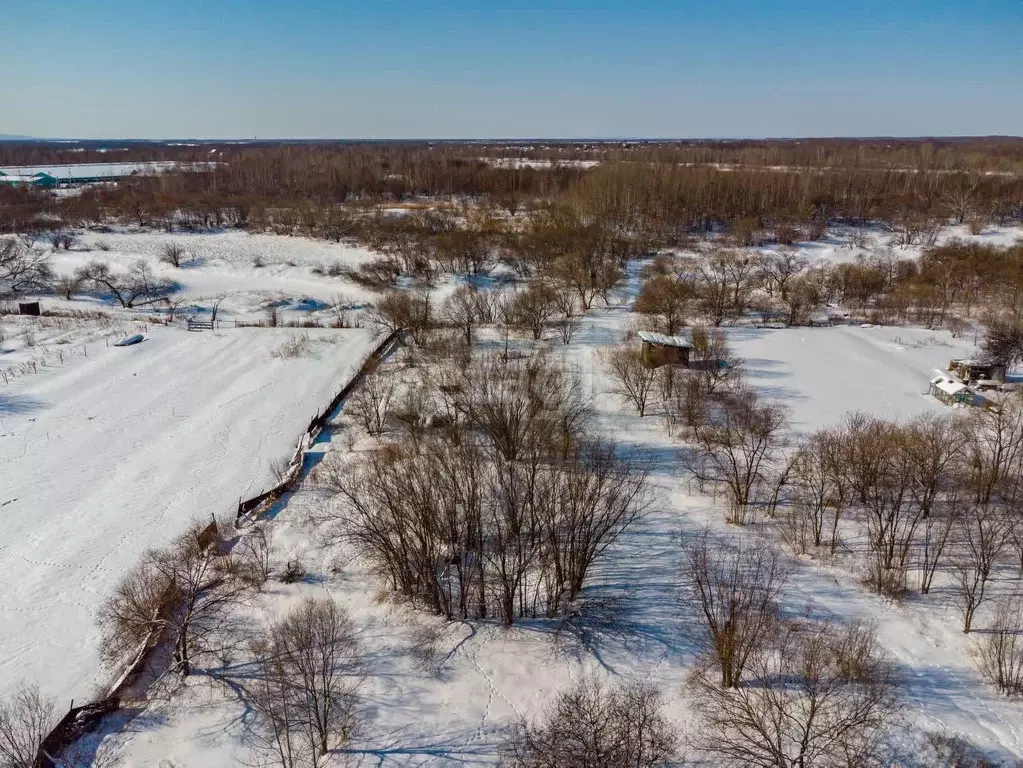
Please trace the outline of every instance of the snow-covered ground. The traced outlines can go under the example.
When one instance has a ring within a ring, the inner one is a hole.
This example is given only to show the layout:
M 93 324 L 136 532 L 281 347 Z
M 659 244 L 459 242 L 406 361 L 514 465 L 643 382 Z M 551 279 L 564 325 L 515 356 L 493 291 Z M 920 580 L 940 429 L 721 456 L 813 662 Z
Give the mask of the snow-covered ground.
M 368 332 L 328 332 L 337 344 L 313 345 L 315 357 L 282 360 L 272 355 L 285 331 L 241 329 L 201 334 L 158 328 L 142 346 L 118 350 L 90 344 L 88 358 L 23 378 L 0 392 L 0 505 L 0 534 L 0 577 L 13 587 L 0 602 L 0 617 L 17 631 L 0 633 L 0 690 L 19 678 L 38 679 L 48 692 L 83 697 L 96 677 L 94 609 L 146 546 L 168 540 L 194 518 L 231 510 L 234 500 L 266 483 L 267 461 L 288 452 L 314 409 L 351 373 L 370 343 Z M 685 724 L 690 713 L 681 688 L 694 651 L 685 634 L 691 619 L 678 601 L 679 536 L 709 527 L 717 535 L 733 535 L 712 499 L 695 493 L 679 470 L 678 450 L 656 412 L 642 419 L 610 393 L 596 350 L 619 340 L 636 321 L 626 300 L 635 294 L 637 269 L 620 305 L 590 311 L 570 346 L 551 344 L 579 372 L 594 401 L 599 428 L 654 462 L 655 504 L 650 514 L 618 543 L 602 565 L 590 601 L 606 603 L 615 620 L 560 632 L 548 622 L 524 622 L 513 628 L 444 622 L 385 599 L 381 582 L 344 549 L 326 548 L 309 514 L 325 501 L 306 483 L 273 520 L 274 539 L 281 557 L 301 557 L 312 577 L 303 585 L 271 584 L 248 611 L 260 621 L 281 615 L 303 595 L 332 595 L 354 615 L 370 666 L 366 692 L 366 729 L 351 746 L 364 765 L 471 765 L 496 763 L 501 732 L 522 715 L 538 713 L 558 690 L 587 674 L 653 682 L 663 691 L 670 716 Z M 972 342 L 943 331 L 877 327 L 762 329 L 739 327 L 728 331 L 752 387 L 790 407 L 795 430 L 834 424 L 852 409 L 900 419 L 945 408 L 924 393 L 934 369 L 972 351 Z M 800 561 L 786 596 L 785 608 L 798 614 L 809 603 L 828 614 L 873 620 L 905 680 L 906 709 L 921 729 L 962 736 L 1002 761 L 1023 761 L 1023 710 L 982 683 L 970 656 L 973 640 L 959 632 L 958 618 L 942 592 L 897 604 L 867 593 L 843 566 Z M 64 273 L 94 257 L 124 265 L 141 256 L 192 300 L 225 292 L 227 316 L 251 316 L 271 301 L 328 300 L 337 293 L 372 300 L 349 282 L 312 272 L 336 261 L 353 266 L 373 256 L 367 250 L 299 238 L 231 232 L 203 235 L 124 232 L 81 236 L 93 250 L 58 254 L 55 268 Z M 246 707 L 226 689 L 199 675 L 168 698 L 157 698 L 130 722 L 113 721 L 101 749 L 129 766 L 219 766 L 251 761 L 243 741 Z M 849 247 L 848 234 L 838 229 L 822 241 L 797 246 L 809 260 L 848 261 L 867 251 Z M 1021 231 L 990 229 L 975 238 L 962 226 L 942 235 L 1005 244 L 1018 240 Z M 180 242 L 195 260 L 179 270 L 157 261 L 168 241 Z M 348 450 L 348 429 L 318 449 Z M 894 249 L 898 257 L 916 256 L 920 248 Z M 888 236 L 874 231 L 869 244 L 878 247 Z
M 524 715 L 537 715 L 559 690 L 588 674 L 619 680 L 642 680 L 660 687 L 669 716 L 684 724 L 692 717 L 682 686 L 695 651 L 686 632 L 692 620 L 678 600 L 679 539 L 706 528 L 720 536 L 761 534 L 727 527 L 720 506 L 690 488 L 677 463 L 680 446 L 669 438 L 656 412 L 643 418 L 611 395 L 597 356 L 599 346 L 617 342 L 636 318 L 624 305 L 591 311 L 570 346 L 552 345 L 580 375 L 593 398 L 599 427 L 626 447 L 654 462 L 652 479 L 657 501 L 649 514 L 617 544 L 601 566 L 588 600 L 607 605 L 607 622 L 596 615 L 578 629 L 525 620 L 509 630 L 490 623 L 449 623 L 388 600 L 381 582 L 344 548 L 325 547 L 310 513 L 323 507 L 324 499 L 307 483 L 271 524 L 281 557 L 300 557 L 314 577 L 299 585 L 271 584 L 252 612 L 260 621 L 283 615 L 302 595 L 331 596 L 345 605 L 355 618 L 370 667 L 365 698 L 366 729 L 345 752 L 360 765 L 484 765 L 498 762 L 502 732 Z M 865 592 L 856 575 L 840 566 L 799 561 L 784 598 L 784 609 L 798 616 L 811 604 L 819 613 L 874 622 L 904 681 L 905 708 L 917 730 L 962 737 L 998 760 L 1014 762 L 1023 758 L 1023 710 L 985 685 L 974 668 L 970 639 L 959 631 L 958 617 L 941 592 L 898 604 Z M 859 409 L 896 419 L 944 408 L 924 393 L 931 370 L 973 347 L 945 331 L 843 327 L 777 330 L 733 329 L 729 333 L 755 388 L 791 407 L 795 428 L 803 430 L 837 422 L 846 411 Z M 131 766 L 151 765 L 158 758 L 181 768 L 243 763 L 253 759 L 245 745 L 246 706 L 226 688 L 197 677 L 166 698 L 157 698 L 143 713 L 106 737 L 101 750 Z M 348 450 L 347 436 L 334 438 L 325 450 Z M 904 746 L 908 752 L 924 749 L 922 734 Z M 401 364 L 392 358 L 381 375 L 397 375 Z M 917 765 L 928 765 L 928 752 L 919 751 Z
M 364 330 L 234 329 L 201 333 L 155 326 L 140 345 L 119 348 L 97 343 L 65 364 L 19 378 L 0 392 L 0 579 L 7 586 L 0 600 L 0 689 L 8 690 L 20 679 L 35 681 L 62 701 L 86 698 L 100 679 L 95 610 L 146 547 L 164 544 L 194 520 L 231 515 L 238 500 L 271 485 L 270 461 L 289 456 L 309 420 L 356 371 L 373 343 L 374 333 Z M 309 337 L 307 354 L 292 358 L 275 355 L 288 338 L 300 335 Z
M 947 410 L 943 405 L 927 394 L 928 380 L 933 377 L 935 368 L 945 369 L 951 359 L 969 356 L 974 349 L 970 339 L 953 338 L 950 333 L 909 328 L 841 326 L 830 328 L 791 328 L 772 330 L 748 328 L 731 329 L 729 337 L 736 352 L 743 359 L 748 383 L 762 395 L 792 408 L 795 429 L 812 429 L 836 424 L 845 412 L 859 411 L 894 420 L 905 420 L 925 410 Z

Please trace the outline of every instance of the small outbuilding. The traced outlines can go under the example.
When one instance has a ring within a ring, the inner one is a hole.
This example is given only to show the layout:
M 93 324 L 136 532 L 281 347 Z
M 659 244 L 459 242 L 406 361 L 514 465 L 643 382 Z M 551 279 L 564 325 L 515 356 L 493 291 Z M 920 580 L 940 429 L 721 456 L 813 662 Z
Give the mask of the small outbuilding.
M 1006 376 L 1006 366 L 989 361 L 973 359 L 954 359 L 949 362 L 948 370 L 967 383 L 992 382 L 1004 383 Z
M 689 367 L 692 345 L 688 340 L 681 337 L 645 331 L 640 331 L 638 335 L 642 342 L 642 360 L 648 367 L 659 367 L 663 365 L 679 365 Z
M 929 393 L 937 399 L 946 405 L 967 404 L 972 400 L 972 394 L 965 384 L 950 377 L 938 376 L 930 380 Z

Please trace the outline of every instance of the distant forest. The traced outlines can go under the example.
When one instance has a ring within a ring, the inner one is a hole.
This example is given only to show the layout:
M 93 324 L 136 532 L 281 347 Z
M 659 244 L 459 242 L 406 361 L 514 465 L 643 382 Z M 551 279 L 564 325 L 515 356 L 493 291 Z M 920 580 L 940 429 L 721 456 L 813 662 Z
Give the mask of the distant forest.
M 195 142 L 0 142 L 0 169 L 13 165 L 164 160 L 218 162 L 214 170 L 142 177 L 64 197 L 40 190 L 0 188 L 0 231 L 17 232 L 90 226 L 110 219 L 145 226 L 197 229 L 240 227 L 336 239 L 363 238 L 366 215 L 384 205 L 489 207 L 501 216 L 554 209 L 628 237 L 645 246 L 671 246 L 692 235 L 727 230 L 743 238 L 764 228 L 798 226 L 811 236 L 833 222 L 875 222 L 924 231 L 935 221 L 1006 223 L 1023 219 L 1023 139 L 994 137 L 963 139 L 823 139 L 751 141 L 487 142 L 294 142 L 261 143 Z

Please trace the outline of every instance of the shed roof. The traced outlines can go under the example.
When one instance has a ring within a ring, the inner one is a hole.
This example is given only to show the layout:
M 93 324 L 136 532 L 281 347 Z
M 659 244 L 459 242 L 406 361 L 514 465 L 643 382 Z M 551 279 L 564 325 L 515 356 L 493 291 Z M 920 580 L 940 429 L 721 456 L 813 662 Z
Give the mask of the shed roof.
M 678 336 L 671 336 L 664 334 L 646 331 L 639 331 L 638 335 L 642 341 L 655 345 L 685 348 L 692 348 L 692 344 L 688 340 Z
M 939 390 L 949 395 L 954 395 L 967 388 L 965 384 L 943 377 L 936 377 L 930 381 L 932 385 Z

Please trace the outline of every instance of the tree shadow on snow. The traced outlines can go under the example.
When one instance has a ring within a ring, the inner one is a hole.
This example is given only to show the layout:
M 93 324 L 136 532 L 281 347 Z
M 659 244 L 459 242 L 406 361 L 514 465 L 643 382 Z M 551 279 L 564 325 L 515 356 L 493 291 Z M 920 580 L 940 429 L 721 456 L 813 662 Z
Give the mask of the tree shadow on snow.
M 46 404 L 42 401 L 23 395 L 0 395 L 0 416 L 11 416 L 28 414 L 43 409 Z
M 441 759 L 447 764 L 478 765 L 482 762 L 494 762 L 501 754 L 500 744 L 480 740 L 480 729 L 470 728 L 439 733 L 435 732 L 423 733 L 409 725 L 375 737 L 374 744 L 362 747 L 357 744 L 337 751 L 337 754 L 356 756 L 374 757 L 382 764 L 389 759 L 403 763 L 414 758 L 428 758 Z

